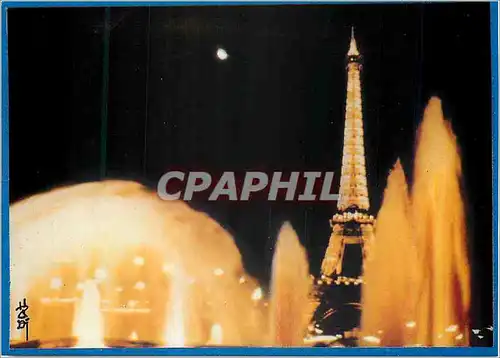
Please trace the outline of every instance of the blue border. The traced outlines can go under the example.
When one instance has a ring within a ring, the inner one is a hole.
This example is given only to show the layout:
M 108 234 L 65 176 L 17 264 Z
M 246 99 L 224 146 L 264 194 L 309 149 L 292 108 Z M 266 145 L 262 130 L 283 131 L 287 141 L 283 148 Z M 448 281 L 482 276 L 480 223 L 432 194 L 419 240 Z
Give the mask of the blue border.
M 2 162 L 1 195 L 1 218 L 2 232 L 1 257 L 2 293 L 1 297 L 2 319 L 1 325 L 2 329 L 2 333 L 1 341 L 2 347 L 1 351 L 7 353 L 9 349 L 10 323 L 10 265 L 9 252 L 10 254 L 9 227 L 9 158 L 8 154 L 9 148 L 9 131 L 8 80 L 7 31 L 7 4 L 3 3 L 1 11 L 2 21 L 2 45 L 1 49 L 2 53 L 2 103 L 1 114 L 2 118 L 1 149 Z
M 497 333 L 493 335 L 493 347 L 496 347 L 498 354 L 498 233 L 498 180 L 498 119 L 498 103 L 499 99 L 498 94 L 498 8 L 498 2 L 490 3 L 490 11 L 491 57 L 492 63 L 491 67 L 492 87 L 492 139 L 493 151 L 492 155 L 493 175 L 493 188 L 494 192 L 493 201 L 493 279 L 493 332 Z
M 10 349 L 5 351 L 4 354 L 25 356 L 66 355 L 95 355 L 114 356 L 121 355 L 128 356 L 139 355 L 143 356 L 158 355 L 181 356 L 264 356 L 268 355 L 285 356 L 497 356 L 495 347 L 460 347 L 440 348 L 436 347 L 422 348 L 417 347 L 401 348 L 327 348 L 320 347 L 310 348 L 281 348 L 249 347 L 217 348 L 213 348 L 124 348 L 88 349 L 74 349 L 68 348 L 60 349 Z
M 171 2 L 103 1 L 96 2 L 68 1 L 40 1 L 34 2 L 12 1 L 3 1 L 1 10 L 2 20 L 2 133 L 2 189 L 1 215 L 2 235 L 2 311 L 2 350 L 1 354 L 23 356 L 65 355 L 80 356 L 85 355 L 122 356 L 144 355 L 211 356 L 217 355 L 224 356 L 244 355 L 249 356 L 271 355 L 282 356 L 444 356 L 498 356 L 498 334 L 494 335 L 492 347 L 445 347 L 377 348 L 269 348 L 262 347 L 206 348 L 118 348 L 96 349 L 36 349 L 24 348 L 10 349 L 9 340 L 10 322 L 10 303 L 6 292 L 10 292 L 9 245 L 9 159 L 8 155 L 9 145 L 8 71 L 7 44 L 7 8 L 49 7 L 87 7 L 148 6 L 196 6 L 219 5 L 272 5 L 295 4 L 318 4 L 318 1 L 224 1 L 175 1 Z M 498 332 L 498 185 L 498 37 L 498 2 L 490 2 L 491 55 L 492 59 L 491 75 L 492 79 L 492 138 L 493 150 L 492 154 L 493 176 L 493 253 L 494 264 L 493 281 L 493 311 L 494 315 L 493 320 L 494 333 Z M 351 0 L 321 2 L 321 4 L 367 4 L 372 2 Z M 400 1 L 377 1 L 377 3 L 403 3 Z

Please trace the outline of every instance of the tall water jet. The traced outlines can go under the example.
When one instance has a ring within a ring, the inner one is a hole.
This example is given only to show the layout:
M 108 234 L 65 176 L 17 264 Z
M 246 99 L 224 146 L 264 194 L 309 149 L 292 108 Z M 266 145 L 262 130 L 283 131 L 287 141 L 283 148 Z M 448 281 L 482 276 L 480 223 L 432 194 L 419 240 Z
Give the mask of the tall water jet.
M 460 187 L 461 165 L 456 140 L 449 123 L 445 122 L 439 98 L 432 98 L 429 102 L 418 132 L 414 169 L 414 177 L 409 206 L 402 167 L 398 164 L 389 177 L 376 228 L 376 239 L 365 267 L 366 286 L 363 293 L 363 305 L 362 327 L 364 334 L 373 339 L 367 340 L 382 345 L 454 346 L 468 345 L 470 293 L 470 270 L 467 256 L 464 206 Z M 381 339 L 373 335 L 376 330 Z
M 186 339 L 185 336 L 185 312 L 184 301 L 186 296 L 185 293 L 185 284 L 180 272 L 174 272 L 172 276 L 171 287 L 171 293 L 169 299 L 168 307 L 166 311 L 167 312 L 165 332 L 165 344 L 169 347 L 184 347 Z
M 221 325 L 216 323 L 212 325 L 210 332 L 210 338 L 208 344 L 209 345 L 221 345 L 223 342 L 223 330 L 221 326 Z
M 272 271 L 270 317 L 270 345 L 275 346 L 302 346 L 304 342 L 304 337 L 311 314 L 309 301 L 310 283 L 308 262 L 306 253 L 290 223 L 285 223 L 280 230 L 273 259 Z
M 100 308 L 101 302 L 99 290 L 95 282 L 88 279 L 83 286 L 83 294 L 74 323 L 73 334 L 77 339 L 77 344 L 74 348 L 99 348 L 104 347 L 104 322 Z
M 362 304 L 363 308 L 361 328 L 363 337 L 375 337 L 371 339 L 362 339 L 359 343 L 363 345 L 400 346 L 411 344 L 415 333 L 412 327 L 406 327 L 406 323 L 414 320 L 414 299 L 416 294 L 418 268 L 417 263 L 416 250 L 411 231 L 409 218 L 410 212 L 410 204 L 405 176 L 399 159 L 388 177 L 382 205 L 378 215 L 376 226 L 376 238 L 370 248 L 370 254 L 365 262 L 364 271 L 364 285 L 362 293 Z
M 444 120 L 441 104 L 439 98 L 432 98 L 429 102 L 424 114 L 424 118 L 418 133 L 414 172 L 414 182 L 412 190 L 412 228 L 421 262 L 422 282 L 417 300 L 418 313 L 416 325 L 417 343 L 427 346 L 451 346 L 468 344 L 468 318 L 470 302 L 470 275 L 467 255 L 465 218 L 460 186 L 461 166 L 456 140 L 449 123 Z

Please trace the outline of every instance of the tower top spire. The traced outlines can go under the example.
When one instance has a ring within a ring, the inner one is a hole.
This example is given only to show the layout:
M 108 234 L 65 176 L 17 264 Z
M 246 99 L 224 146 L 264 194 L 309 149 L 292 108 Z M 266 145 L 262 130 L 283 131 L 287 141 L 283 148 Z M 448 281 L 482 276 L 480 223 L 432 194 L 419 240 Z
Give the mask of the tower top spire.
M 350 46 L 347 56 L 348 61 L 347 68 L 347 87 L 345 113 L 345 125 L 343 155 L 341 173 L 340 188 L 339 192 L 340 198 L 337 203 L 337 207 L 340 212 L 350 210 L 354 207 L 365 211 L 369 210 L 369 203 L 365 163 L 362 103 L 360 72 L 361 71 L 360 56 L 354 36 L 354 28 L 351 28 L 351 35 Z
M 348 56 L 359 56 L 360 54 L 358 50 L 357 45 L 354 34 L 354 28 L 352 25 L 351 30 L 351 36 L 349 49 L 347 55 Z

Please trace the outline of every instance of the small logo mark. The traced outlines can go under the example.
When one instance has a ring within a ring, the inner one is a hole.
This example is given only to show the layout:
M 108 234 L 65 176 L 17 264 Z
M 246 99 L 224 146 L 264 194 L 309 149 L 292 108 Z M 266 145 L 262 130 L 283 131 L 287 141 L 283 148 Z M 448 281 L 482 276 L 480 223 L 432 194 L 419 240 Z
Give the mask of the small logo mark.
M 27 342 L 29 339 L 29 328 L 28 330 L 29 322 L 29 317 L 26 311 L 30 308 L 29 307 L 26 302 L 26 298 L 24 298 L 22 302 L 20 301 L 18 306 L 15 311 L 19 311 L 17 317 L 17 330 L 21 330 L 25 329 L 26 339 Z

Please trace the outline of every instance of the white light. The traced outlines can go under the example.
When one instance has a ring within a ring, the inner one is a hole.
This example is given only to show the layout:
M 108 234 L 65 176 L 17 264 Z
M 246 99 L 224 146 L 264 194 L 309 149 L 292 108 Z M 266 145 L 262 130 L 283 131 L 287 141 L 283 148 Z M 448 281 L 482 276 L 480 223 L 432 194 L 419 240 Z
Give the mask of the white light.
M 77 344 L 75 348 L 99 348 L 104 347 L 104 323 L 101 311 L 101 297 L 96 282 L 91 280 L 89 280 L 84 283 L 83 295 L 74 319 L 73 332 L 73 336 L 78 338 Z
M 339 339 L 335 336 L 325 335 L 315 335 L 317 336 L 312 336 L 304 338 L 304 342 L 307 343 L 311 344 L 312 343 L 325 343 L 334 342 Z
M 378 337 L 372 336 L 366 336 L 362 338 L 364 339 L 363 340 L 370 343 L 378 344 L 380 343 L 380 339 Z
M 246 280 L 244 276 L 241 276 L 239 280 L 239 283 L 242 284 L 246 282 Z
M 137 341 L 138 339 L 138 335 L 136 331 L 134 331 L 128 336 L 130 337 L 128 337 L 130 341 Z
M 212 325 L 210 333 L 209 345 L 221 345 L 223 342 L 223 330 L 221 325 L 216 323 Z
M 406 323 L 406 327 L 410 328 L 414 328 L 416 326 L 416 322 L 412 321 Z
M 447 332 L 456 332 L 458 328 L 458 325 L 452 325 L 448 327 L 444 330 Z
M 133 260 L 133 263 L 138 266 L 140 266 L 144 265 L 144 258 L 140 256 L 136 256 Z
M 98 268 L 97 270 L 96 268 L 94 275 L 96 280 L 102 280 L 106 279 L 107 275 L 107 274 L 106 270 L 102 268 Z
M 63 284 L 62 283 L 62 279 L 59 277 L 53 277 L 50 282 L 50 288 L 53 289 L 59 289 L 61 288 Z
M 135 284 L 134 288 L 137 290 L 143 290 L 145 288 L 146 284 L 144 282 L 140 281 L 139 281 Z
M 262 299 L 263 293 L 262 294 L 262 290 L 259 286 L 259 288 L 257 288 L 253 291 L 251 296 L 252 300 L 257 301 L 261 299 Z
M 223 275 L 224 273 L 224 272 L 221 268 L 217 268 L 213 271 L 214 275 L 219 276 Z
M 221 48 L 218 48 L 216 54 L 218 59 L 222 60 L 226 60 L 229 57 L 228 54 L 225 49 Z
M 165 263 L 164 265 L 163 263 L 162 269 L 165 274 L 171 274 L 173 273 L 175 269 L 174 265 L 169 263 Z

